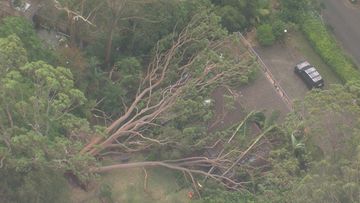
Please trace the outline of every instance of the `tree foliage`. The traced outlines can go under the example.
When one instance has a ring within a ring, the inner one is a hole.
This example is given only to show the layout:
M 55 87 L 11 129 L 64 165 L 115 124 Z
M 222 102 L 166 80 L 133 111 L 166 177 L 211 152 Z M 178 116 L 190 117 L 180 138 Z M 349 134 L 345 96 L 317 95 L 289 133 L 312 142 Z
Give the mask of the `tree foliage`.
M 193 182 L 191 186 L 205 202 L 320 202 L 359 202 L 359 105 L 360 85 L 354 82 L 320 91 L 315 89 L 303 101 L 295 105 L 295 109 L 279 128 L 274 122 L 275 114 L 267 118 L 262 112 L 251 111 L 239 122 L 225 129 L 209 133 L 208 125 L 214 115 L 211 94 L 220 85 L 232 93 L 231 89 L 252 81 L 256 72 L 256 61 L 242 47 L 237 37 L 229 35 L 228 32 L 247 30 L 258 23 L 257 36 L 261 45 L 270 45 L 277 39 L 283 38 L 286 22 L 300 23 L 305 19 L 302 28 L 327 61 L 343 69 L 334 68 L 345 81 L 353 81 L 357 75 L 344 57 L 333 53 L 336 48 L 319 25 L 305 9 L 311 8 L 310 1 L 280 1 L 280 15 L 273 15 L 270 1 L 231 0 L 193 1 L 161 0 L 145 1 L 111 0 L 102 1 L 62 0 L 45 3 L 56 8 L 61 12 L 52 14 L 64 21 L 70 38 L 70 48 L 62 47 L 62 55 L 70 58 L 79 53 L 79 63 L 73 63 L 77 59 L 60 61 L 63 66 L 72 66 L 73 73 L 67 68 L 47 63 L 53 54 L 42 45 L 31 25 L 21 17 L 4 18 L 0 26 L 0 118 L 0 197 L 2 202 L 68 202 L 67 187 L 63 174 L 71 172 L 81 180 L 86 180 L 92 173 L 132 167 L 160 166 L 183 172 Z M 119 153 L 144 154 L 147 160 L 113 165 L 95 165 L 94 156 L 100 158 Z M 224 98 L 226 111 L 232 111 L 235 103 L 233 94 Z M 107 186 L 100 189 L 100 200 L 108 200 L 112 193 Z M 90 125 L 85 117 L 92 118 Z M 215 155 L 203 155 L 215 151 Z M 202 189 L 198 184 L 206 185 Z M 217 151 L 213 149 L 221 145 Z
M 293 22 L 297 23 L 301 23 L 303 17 L 305 17 L 308 13 L 311 7 L 310 0 L 281 0 L 281 5 L 282 9 L 281 11 L 281 15 L 284 20 Z
M 303 142 L 304 148 L 299 152 L 295 146 L 290 146 L 293 150 L 296 160 L 287 155 L 292 151 L 283 149 L 279 157 L 287 158 L 284 160 L 275 162 L 277 167 L 272 170 L 268 179 L 262 183 L 263 187 L 262 193 L 257 196 L 262 202 L 279 202 L 286 201 L 290 199 L 294 202 L 358 202 L 359 200 L 359 153 L 359 112 L 360 108 L 358 103 L 359 95 L 359 83 L 350 83 L 345 86 L 338 85 L 332 86 L 329 90 L 319 91 L 313 91 L 307 95 L 304 101 L 300 102 L 296 105 L 295 112 L 288 117 L 284 127 L 289 134 L 296 132 L 295 136 L 298 142 Z M 279 172 L 283 172 L 281 176 L 278 176 Z M 278 153 L 281 151 L 275 151 L 272 153 Z M 269 180 L 270 185 L 266 185 Z
M 257 38 L 260 44 L 264 46 L 268 46 L 273 44 L 275 40 L 275 37 L 273 33 L 273 29 L 271 25 L 269 24 L 262 24 L 264 25 L 260 25 L 257 29 Z
M 24 49 L 20 40 L 17 36 L 13 35 L 11 35 L 6 38 L 0 38 L 0 45 L 2 48 L 0 51 L 0 62 L 1 60 L 0 69 L 0 74 L 2 75 L 12 70 L 13 68 L 22 66 L 23 65 L 27 62 L 27 53 L 25 49 Z
M 310 16 L 306 16 L 302 25 L 302 29 L 306 36 L 309 40 L 317 52 L 323 59 L 341 79 L 344 83 L 348 82 L 352 80 L 360 80 L 360 75 L 358 71 L 354 65 L 348 57 L 344 53 L 339 51 L 340 48 L 335 40 L 327 30 L 326 26 L 323 23 L 318 17 Z
M 261 18 L 266 16 L 270 13 L 269 9 L 269 5 L 265 1 L 255 0 L 211 0 L 211 1 L 215 6 L 216 4 L 215 11 L 221 18 L 221 24 L 230 32 L 244 31 L 244 30 L 248 29 L 261 21 Z
M 55 57 L 51 52 L 46 49 L 40 40 L 37 36 L 32 24 L 22 17 L 6 17 L 8 18 L 3 18 L 0 24 L 0 37 L 6 37 L 10 35 L 17 35 L 20 39 L 24 47 L 27 51 L 27 55 L 30 60 L 44 60 L 48 62 L 55 62 Z
M 88 158 L 77 154 L 81 146 L 80 139 L 76 136 L 80 132 L 89 132 L 89 127 L 87 121 L 72 112 L 86 101 L 83 93 L 74 87 L 74 83 L 71 72 L 67 69 L 61 67 L 55 68 L 43 61 L 27 63 L 26 52 L 16 35 L 0 39 L 6 49 L 2 49 L 0 84 L 0 133 L 1 181 L 0 192 L 2 201 L 9 202 L 45 202 L 50 200 L 57 201 L 62 199 L 62 191 L 66 191 L 66 184 L 62 174 L 65 170 L 71 170 L 75 172 L 85 172 L 83 166 L 87 165 Z M 58 185 L 61 189 L 57 190 Z

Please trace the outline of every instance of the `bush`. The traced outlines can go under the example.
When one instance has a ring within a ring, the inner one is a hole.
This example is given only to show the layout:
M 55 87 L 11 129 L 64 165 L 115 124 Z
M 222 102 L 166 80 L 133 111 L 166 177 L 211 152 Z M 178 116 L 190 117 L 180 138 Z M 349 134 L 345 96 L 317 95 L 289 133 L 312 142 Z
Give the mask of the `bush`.
M 339 51 L 340 49 L 337 44 L 335 40 L 328 32 L 325 26 L 320 19 L 312 16 L 308 16 L 304 18 L 302 26 L 302 30 L 314 48 L 315 50 L 330 67 L 340 78 L 344 82 L 348 82 L 352 80 L 360 80 L 360 74 L 354 65 L 343 52 Z
M 257 38 L 260 44 L 260 45 L 264 46 L 268 46 L 273 44 L 275 40 L 275 36 L 273 35 L 273 31 L 271 25 L 267 24 L 262 24 L 264 25 L 260 25 L 257 29 Z
M 284 30 L 286 29 L 286 23 L 284 21 L 280 20 L 275 20 L 273 23 L 273 27 L 272 29 L 274 37 L 278 40 L 279 39 L 283 38 L 285 34 Z
M 112 189 L 110 185 L 106 184 L 102 184 L 100 187 L 98 197 L 99 195 L 100 200 L 103 202 L 113 202 L 112 197 Z
M 235 32 L 241 30 L 243 30 L 244 27 L 246 27 L 246 18 L 235 8 L 231 6 L 227 5 L 228 6 L 221 7 L 219 10 L 219 14 L 221 17 L 221 24 L 230 32 Z

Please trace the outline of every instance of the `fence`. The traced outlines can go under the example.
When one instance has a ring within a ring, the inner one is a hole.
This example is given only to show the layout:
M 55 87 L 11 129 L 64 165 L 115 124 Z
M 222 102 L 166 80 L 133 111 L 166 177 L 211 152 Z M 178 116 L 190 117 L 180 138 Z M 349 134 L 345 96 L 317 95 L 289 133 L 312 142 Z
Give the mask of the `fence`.
M 282 87 L 281 87 L 279 82 L 275 79 L 267 65 L 264 62 L 259 55 L 253 48 L 252 46 L 240 32 L 238 32 L 238 34 L 240 38 L 246 46 L 252 55 L 254 55 L 257 60 L 258 61 L 265 76 L 273 85 L 276 91 L 284 102 L 289 110 L 292 110 L 293 105 L 291 100 Z

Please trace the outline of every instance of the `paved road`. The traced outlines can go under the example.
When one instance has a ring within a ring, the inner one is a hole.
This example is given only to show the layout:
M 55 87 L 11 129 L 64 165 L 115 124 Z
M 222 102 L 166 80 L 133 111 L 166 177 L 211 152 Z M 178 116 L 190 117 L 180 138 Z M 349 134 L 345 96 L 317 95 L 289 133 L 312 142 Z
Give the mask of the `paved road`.
M 360 8 L 356 8 L 351 5 L 348 0 L 323 0 L 326 7 L 323 12 L 323 16 L 326 22 L 334 28 L 334 34 L 345 50 L 353 57 L 359 68 L 360 66 Z

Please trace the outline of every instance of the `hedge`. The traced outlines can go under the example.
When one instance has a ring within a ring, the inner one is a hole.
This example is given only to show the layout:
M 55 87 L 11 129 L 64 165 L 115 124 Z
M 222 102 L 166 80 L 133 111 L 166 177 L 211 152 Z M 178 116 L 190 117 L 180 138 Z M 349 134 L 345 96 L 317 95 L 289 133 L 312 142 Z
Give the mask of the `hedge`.
M 328 32 L 325 26 L 319 18 L 314 17 L 310 15 L 310 16 L 305 17 L 302 26 L 302 30 L 312 45 L 315 50 L 329 66 L 340 78 L 344 83 L 348 82 L 352 80 L 360 80 L 360 73 L 355 66 L 349 59 L 342 51 L 338 46 L 335 40 Z

